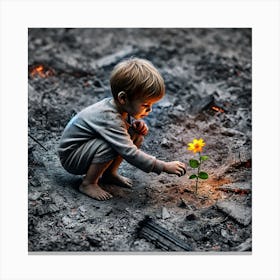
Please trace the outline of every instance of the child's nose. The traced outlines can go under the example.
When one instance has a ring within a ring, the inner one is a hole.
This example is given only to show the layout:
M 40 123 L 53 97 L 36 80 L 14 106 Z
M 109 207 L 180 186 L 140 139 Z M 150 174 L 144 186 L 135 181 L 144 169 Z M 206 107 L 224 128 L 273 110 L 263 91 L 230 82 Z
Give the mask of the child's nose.
M 151 112 L 152 111 L 152 107 L 148 107 L 146 110 L 146 112 Z

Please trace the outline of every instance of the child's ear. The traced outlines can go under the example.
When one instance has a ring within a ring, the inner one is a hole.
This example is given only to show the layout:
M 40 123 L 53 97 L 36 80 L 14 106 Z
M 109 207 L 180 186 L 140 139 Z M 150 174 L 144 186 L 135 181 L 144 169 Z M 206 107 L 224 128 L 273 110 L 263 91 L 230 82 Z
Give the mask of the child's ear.
M 126 93 L 124 91 L 120 91 L 122 92 L 119 92 L 117 96 L 118 98 L 119 103 L 123 105 L 126 103 L 127 97 Z

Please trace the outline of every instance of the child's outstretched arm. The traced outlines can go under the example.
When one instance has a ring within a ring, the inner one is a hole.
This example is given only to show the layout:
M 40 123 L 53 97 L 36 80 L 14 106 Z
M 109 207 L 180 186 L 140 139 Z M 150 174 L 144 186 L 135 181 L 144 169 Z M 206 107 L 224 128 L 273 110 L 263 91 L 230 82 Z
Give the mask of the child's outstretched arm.
M 181 176 L 185 174 L 186 172 L 186 167 L 184 163 L 177 161 L 173 161 L 171 162 L 165 162 L 164 165 L 163 171 L 170 174 L 175 174 L 179 176 Z

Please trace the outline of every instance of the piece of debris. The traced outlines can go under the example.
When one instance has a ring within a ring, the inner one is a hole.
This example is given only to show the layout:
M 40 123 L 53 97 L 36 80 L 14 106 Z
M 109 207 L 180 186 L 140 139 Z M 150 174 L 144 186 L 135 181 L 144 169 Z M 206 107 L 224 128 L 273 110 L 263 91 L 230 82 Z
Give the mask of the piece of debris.
M 162 219 L 166 219 L 170 218 L 170 215 L 168 211 L 165 207 L 162 207 L 162 211 L 161 215 Z
M 52 214 L 59 211 L 60 210 L 55 204 L 51 203 L 49 204 L 47 204 L 39 206 L 36 208 L 35 213 L 39 216 L 43 216 L 48 214 Z
M 65 225 L 69 225 L 72 221 L 69 217 L 65 216 L 63 216 L 62 219 L 63 224 Z
M 133 47 L 129 46 L 126 46 L 121 50 L 117 52 L 115 52 L 109 55 L 101 57 L 101 58 L 91 63 L 90 66 L 94 69 L 98 69 L 102 67 L 105 67 L 116 64 L 119 61 L 123 59 L 128 56 L 131 56 L 134 52 L 134 51 Z
M 165 138 L 163 138 L 161 142 L 161 146 L 167 148 L 171 146 L 170 142 Z
M 35 191 L 33 192 L 31 194 L 31 191 L 28 195 L 28 199 L 31 200 L 35 201 L 40 197 L 42 193 L 38 192 L 39 191 Z
M 227 214 L 239 223 L 246 226 L 250 224 L 251 222 L 252 217 L 251 208 L 245 206 L 236 202 L 232 201 L 218 201 L 216 205 L 218 209 Z
M 157 247 L 165 251 L 190 251 L 192 250 L 191 246 L 187 244 L 182 240 L 172 234 L 161 226 L 155 223 L 150 217 L 146 217 L 144 220 L 139 223 L 138 235 L 140 238 L 144 238 L 152 243 Z

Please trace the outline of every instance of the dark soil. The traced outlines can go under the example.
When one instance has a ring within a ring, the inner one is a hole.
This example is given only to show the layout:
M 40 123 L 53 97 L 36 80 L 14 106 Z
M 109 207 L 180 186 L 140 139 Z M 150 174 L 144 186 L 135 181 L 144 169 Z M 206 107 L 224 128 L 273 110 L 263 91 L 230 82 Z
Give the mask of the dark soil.
M 155 240 L 149 240 L 138 234 L 139 224 L 149 215 L 154 222 L 188 245 L 192 252 L 252 251 L 251 204 L 252 189 L 251 170 L 251 108 L 251 29 L 29 29 L 28 80 L 29 99 L 28 188 L 28 203 L 29 251 L 48 251 L 71 252 L 75 251 L 110 252 L 160 252 L 165 249 Z M 120 173 L 133 179 L 135 187 L 131 190 L 110 186 L 104 186 L 115 198 L 104 202 L 94 200 L 78 192 L 81 177 L 71 175 L 62 169 L 56 153 L 56 148 L 63 129 L 72 116 L 85 107 L 110 95 L 109 76 L 113 66 L 121 60 L 132 56 L 146 58 L 156 66 L 164 77 L 166 85 L 166 97 L 154 106 L 153 111 L 145 120 L 150 130 L 142 148 L 146 152 L 166 161 L 177 160 L 187 163 L 187 175 L 181 177 L 165 174 L 146 173 L 125 162 L 121 165 Z M 206 143 L 203 154 L 210 156 L 203 164 L 203 168 L 209 175 L 208 180 L 199 180 L 198 195 L 195 194 L 195 181 L 188 178 L 194 172 L 187 162 L 195 156 L 185 148 L 195 138 L 203 138 Z

